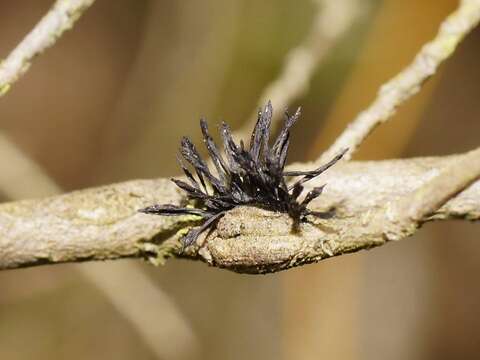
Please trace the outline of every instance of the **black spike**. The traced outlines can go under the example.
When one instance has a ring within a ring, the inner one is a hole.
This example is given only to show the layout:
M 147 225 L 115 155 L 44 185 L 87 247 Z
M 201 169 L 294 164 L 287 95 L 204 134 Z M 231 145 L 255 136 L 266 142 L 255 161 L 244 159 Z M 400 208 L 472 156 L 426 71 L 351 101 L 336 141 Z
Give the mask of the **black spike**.
M 205 145 L 218 175 L 213 175 L 207 164 L 201 157 L 193 143 L 186 137 L 181 139 L 180 153 L 195 171 L 198 181 L 179 158 L 179 163 L 190 183 L 175 179 L 171 179 L 177 186 L 187 193 L 188 197 L 197 201 L 198 208 L 182 207 L 168 204 L 164 205 L 154 205 L 138 211 L 143 213 L 170 216 L 188 214 L 201 216 L 204 221 L 202 225 L 192 228 L 182 240 L 185 247 L 193 244 L 201 233 L 210 227 L 229 210 L 237 206 L 248 205 L 261 207 L 268 210 L 288 213 L 297 224 L 308 215 L 326 218 L 333 216 L 333 212 L 316 212 L 308 209 L 307 205 L 321 194 L 324 186 L 316 187 L 307 194 L 301 203 L 297 201 L 303 190 L 304 183 L 318 176 L 339 161 L 347 150 L 342 151 L 329 162 L 312 171 L 298 171 L 284 172 L 290 138 L 290 129 L 300 117 L 300 108 L 291 116 L 286 112 L 283 127 L 273 145 L 269 146 L 270 132 L 273 111 L 270 101 L 260 112 L 250 140 L 250 145 L 247 150 L 242 140 L 238 146 L 232 137 L 230 127 L 222 121 L 220 129 L 226 160 L 222 156 L 209 133 L 206 121 L 201 118 L 200 123 Z M 290 176 L 302 176 L 289 187 L 284 179 Z M 208 188 L 213 189 L 213 193 L 209 193 Z

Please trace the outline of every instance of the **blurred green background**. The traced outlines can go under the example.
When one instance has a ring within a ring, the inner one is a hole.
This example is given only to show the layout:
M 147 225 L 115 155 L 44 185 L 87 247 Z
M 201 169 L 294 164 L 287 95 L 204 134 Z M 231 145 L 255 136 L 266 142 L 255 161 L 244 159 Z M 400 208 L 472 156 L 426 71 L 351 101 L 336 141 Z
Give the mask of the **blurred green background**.
M 476 359 L 480 350 L 479 224 L 448 222 L 429 224 L 410 239 L 367 252 L 341 257 L 274 275 L 262 276 L 237 275 L 193 262 L 174 260 L 159 269 L 136 261 L 48 266 L 0 273 L 0 359 L 274 359 Z M 31 69 L 0 102 L 0 130 L 45 170 L 65 191 L 136 178 L 173 176 L 179 174 L 175 156 L 180 137 L 185 134 L 200 143 L 199 117 L 206 116 L 212 126 L 223 118 L 238 130 L 257 107 L 264 88 L 276 79 L 290 53 L 308 34 L 325 1 L 249 0 L 162 1 L 122 0 L 96 2 L 57 44 L 35 60 Z M 294 130 L 290 161 L 314 160 L 354 117 L 372 101 L 379 86 L 407 65 L 423 44 L 434 36 L 442 20 L 458 5 L 456 0 L 350 0 L 359 12 L 346 32 L 339 37 L 317 67 L 306 90 L 289 104 L 290 108 L 302 105 L 304 115 Z M 404 105 L 392 121 L 383 126 L 364 143 L 357 159 L 442 155 L 469 150 L 479 145 L 480 29 L 468 36 L 453 56 L 415 98 Z M 0 57 L 5 57 L 53 4 L 45 0 L 0 1 Z M 140 283 L 132 289 L 123 273 L 132 266 L 169 300 L 170 307 L 154 303 Z M 175 334 L 160 330 L 174 328 L 180 318 L 196 342 L 179 330 Z M 1 173 L 15 172 L 15 161 L 8 163 Z M 125 294 L 126 302 L 115 303 L 116 291 Z M 3 201 L 10 200 L 8 193 L 0 189 Z

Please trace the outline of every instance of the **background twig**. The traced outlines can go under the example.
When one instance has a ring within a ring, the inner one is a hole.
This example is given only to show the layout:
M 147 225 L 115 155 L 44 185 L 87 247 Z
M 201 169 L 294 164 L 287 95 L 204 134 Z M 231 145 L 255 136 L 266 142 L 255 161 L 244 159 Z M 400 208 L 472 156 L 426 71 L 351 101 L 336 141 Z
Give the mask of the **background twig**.
M 198 353 L 198 342 L 188 321 L 160 287 L 153 283 L 148 277 L 136 264 L 124 263 L 110 271 L 93 267 L 76 267 L 77 270 L 99 289 L 128 321 L 153 352 L 161 358 L 186 359 Z M 15 81 L 29 69 L 32 59 L 54 44 L 64 31 L 70 29 L 83 12 L 92 4 L 95 0 L 69 1 L 59 0 L 36 26 L 0 65 L 0 96 L 4 95 Z M 0 132 L 0 166 L 3 170 L 0 174 L 0 191 L 10 199 L 19 199 L 53 195 L 63 192 L 60 188 L 39 165 L 22 152 L 7 136 Z M 131 303 L 133 293 L 142 294 L 135 297 L 135 304 Z M 173 333 L 176 340 L 172 341 L 170 337 Z M 142 306 L 138 306 L 139 302 L 143 302 Z
M 365 11 L 357 0 L 315 0 L 316 16 L 313 20 L 310 31 L 306 35 L 301 44 L 289 51 L 282 69 L 278 77 L 265 88 L 260 96 L 258 104 L 261 108 L 269 99 L 277 110 L 272 123 L 272 129 L 276 128 L 279 119 L 282 119 L 283 112 L 293 100 L 308 90 L 310 81 L 315 71 L 338 41 L 352 26 Z M 235 133 L 235 137 L 247 139 L 255 124 L 258 110 L 256 108 L 242 127 Z
M 50 10 L 40 21 L 35 27 L 9 55 L 4 61 L 0 63 L 0 97 L 10 89 L 11 85 L 19 79 L 28 69 L 34 57 L 40 54 L 55 43 L 62 35 L 67 30 L 71 29 L 73 25 L 88 7 L 92 5 L 95 0 L 57 0 Z
M 199 343 L 188 321 L 164 291 L 150 279 L 135 263 L 122 263 L 111 270 L 95 267 L 79 266 L 75 268 L 101 291 L 109 300 L 119 312 L 133 327 L 153 352 L 162 358 L 177 359 L 187 359 L 198 353 Z M 52 195 L 61 193 L 61 189 L 42 169 L 11 142 L 7 137 L 0 133 L 0 168 L 4 169 L 0 174 L 0 191 L 12 199 L 25 198 Z M 172 334 L 176 334 L 174 342 L 169 338 Z M 133 301 L 132 294 L 138 294 Z M 16 163 L 15 167 L 8 166 L 12 163 Z M 181 351 L 177 348 L 182 344 Z
M 216 2 L 207 2 L 201 6 L 181 5 L 160 1 L 152 7 L 143 3 L 124 2 L 113 8 L 105 3 L 99 4 L 84 30 L 70 34 L 73 38 L 58 49 L 52 57 L 44 58 L 50 66 L 25 80 L 27 84 L 7 98 L 3 108 L 4 130 L 36 159 L 63 185 L 71 189 L 83 187 L 87 184 L 104 183 L 141 176 L 155 177 L 173 175 L 177 168 L 170 164 L 173 148 L 162 134 L 168 133 L 175 145 L 179 136 L 183 134 L 196 135 L 190 124 L 202 113 L 212 119 L 221 114 L 233 119 L 238 110 L 251 110 L 252 94 L 258 94 L 259 87 L 280 63 L 289 64 L 288 58 L 282 61 L 279 57 L 286 55 L 284 45 L 300 34 L 296 30 L 302 31 L 311 26 L 310 21 L 318 14 L 308 14 L 311 9 L 297 4 L 267 2 L 246 6 L 232 6 L 227 4 L 219 8 Z M 437 343 L 430 335 L 427 340 L 415 335 L 415 331 L 447 329 L 458 336 L 448 337 L 448 343 L 454 343 L 456 338 L 464 338 L 454 326 L 442 326 L 449 322 L 440 319 L 428 329 L 422 329 L 430 323 L 420 319 L 422 306 L 430 311 L 447 297 L 451 303 L 451 296 L 431 296 L 430 292 L 438 295 L 439 277 L 434 264 L 442 263 L 442 268 L 454 269 L 461 281 L 451 283 L 451 271 L 445 272 L 443 279 L 448 285 L 448 294 L 461 294 L 467 278 L 462 272 L 462 265 L 475 260 L 475 245 L 467 241 L 465 234 L 459 235 L 457 228 L 467 229 L 474 240 L 476 227 L 450 223 L 431 226 L 427 230 L 438 232 L 428 241 L 418 240 L 428 238 L 429 231 L 420 232 L 413 242 L 401 243 L 366 256 L 343 257 L 337 260 L 276 276 L 252 279 L 202 268 L 198 263 L 191 264 L 176 261 L 160 271 L 153 271 L 149 275 L 156 277 L 155 281 L 144 274 L 138 261 L 121 261 L 104 264 L 89 262 L 81 265 L 34 269 L 12 273 L 2 271 L 2 287 L 7 295 L 0 300 L 4 302 L 15 297 L 15 310 L 9 305 L 4 306 L 11 320 L 5 319 L 2 331 L 7 337 L 1 353 L 12 354 L 27 350 L 16 345 L 25 335 L 46 317 L 49 323 L 55 324 L 45 337 L 55 339 L 65 331 L 55 323 L 55 318 L 63 319 L 75 305 L 62 301 L 64 309 L 57 308 L 47 317 L 50 296 L 39 296 L 38 288 L 50 290 L 50 279 L 55 285 L 63 274 L 72 274 L 72 269 L 81 269 L 88 277 L 114 305 L 140 337 L 132 333 L 129 326 L 122 327 L 124 320 L 109 311 L 93 312 L 90 320 L 81 315 L 87 335 L 94 339 L 100 335 L 88 330 L 91 324 L 102 323 L 109 313 L 119 324 L 120 341 L 109 341 L 109 336 L 113 339 L 119 339 L 116 326 L 109 321 L 110 327 L 116 330 L 101 335 L 104 345 L 103 350 L 107 355 L 111 347 L 121 349 L 120 356 L 129 357 L 121 347 L 127 348 L 131 341 L 135 352 L 152 351 L 162 358 L 162 342 L 158 330 L 169 332 L 167 319 L 154 320 L 155 316 L 160 316 L 167 309 L 168 303 L 164 304 L 160 293 L 160 298 L 150 291 L 161 282 L 176 299 L 176 304 L 188 314 L 189 320 L 202 337 L 202 343 L 209 353 L 206 357 L 214 358 L 213 350 L 223 358 L 225 353 L 244 356 L 245 352 L 252 351 L 255 357 L 269 357 L 273 354 L 286 353 L 295 357 L 308 357 L 309 338 L 312 342 L 310 357 L 323 353 L 338 355 L 344 359 L 358 357 L 358 349 L 366 347 L 367 352 L 377 348 L 374 343 L 378 340 L 396 356 L 402 358 L 408 348 L 423 348 L 414 341 Z M 336 93 L 336 86 L 323 86 L 322 108 L 336 108 L 349 109 L 331 116 L 336 125 L 335 130 L 321 132 L 325 136 L 323 146 L 331 143 L 334 135 L 339 133 L 344 124 L 340 119 L 353 119 L 355 113 L 372 95 L 372 90 L 410 60 L 403 55 L 411 56 L 426 40 L 424 28 L 430 38 L 433 27 L 447 14 L 438 9 L 447 7 L 450 12 L 458 0 L 443 0 L 439 2 L 427 1 L 417 6 L 414 1 L 398 2 L 366 2 L 359 5 L 372 4 L 376 9 L 387 4 L 402 4 L 389 7 L 396 14 L 408 14 L 404 19 L 402 15 L 387 17 L 386 21 L 394 25 L 377 29 L 385 35 L 379 38 L 353 36 L 355 45 L 347 41 L 349 57 L 355 55 L 359 45 L 370 50 L 369 56 L 357 58 L 354 72 L 358 64 L 363 64 L 370 82 L 369 88 L 356 77 L 350 77 L 349 83 L 357 83 L 356 92 L 364 95 L 363 101 L 352 100 L 351 92 L 345 96 L 355 106 L 343 106 L 340 101 L 331 106 L 329 97 Z M 200 258 L 209 261 L 220 259 L 214 265 L 221 266 L 223 261 L 229 268 L 241 271 L 268 271 L 281 268 L 285 263 L 280 261 L 268 269 L 263 269 L 254 263 L 246 264 L 245 259 L 251 259 L 253 254 L 259 263 L 269 263 L 274 259 L 283 259 L 277 252 L 277 246 L 290 242 L 284 229 L 288 229 L 288 219 L 250 209 L 238 209 L 223 221 L 202 249 Z M 441 81 L 442 86 L 447 83 L 447 102 L 436 93 L 430 107 L 436 110 L 435 116 L 426 116 L 434 122 L 436 142 L 422 137 L 422 128 L 418 133 L 422 145 L 420 149 L 410 146 L 409 151 L 415 153 L 452 153 L 452 148 L 441 148 L 438 144 L 459 145 L 452 136 L 447 136 L 438 128 L 438 121 L 448 118 L 446 108 L 463 110 L 458 122 L 466 126 L 447 127 L 449 135 L 469 128 L 472 134 L 476 125 L 468 122 L 476 118 L 475 103 L 471 98 L 474 93 L 476 73 L 475 66 L 463 66 L 460 71 L 454 72 L 454 83 Z M 57 186 L 51 192 L 47 176 L 45 182 L 27 167 L 22 170 L 16 166 L 17 160 L 6 163 L 0 176 L 7 184 L 0 191 L 12 199 L 39 196 L 43 194 L 54 194 L 59 191 Z M 405 118 L 412 117 L 409 108 L 419 100 L 417 96 L 414 101 L 409 103 L 398 122 L 403 129 L 392 136 L 385 136 L 379 141 L 372 137 L 362 148 L 362 156 L 365 149 L 372 145 L 375 151 L 367 151 L 369 157 L 394 158 L 401 154 L 397 151 L 393 153 L 381 145 L 407 141 L 405 134 L 413 134 L 413 128 Z M 18 39 L 15 29 L 29 26 L 33 23 L 28 17 L 28 12 L 44 11 L 43 5 L 27 6 L 11 6 L 6 3 L 2 8 L 6 22 L 10 24 L 2 34 L 2 43 L 7 44 Z M 324 236 L 305 228 L 306 239 L 291 238 L 293 246 L 304 240 L 298 255 L 288 260 L 295 262 L 302 260 L 315 261 L 317 247 L 328 256 L 336 253 L 336 236 L 327 236 L 314 247 L 312 239 Z M 328 204 L 337 207 L 339 219 L 344 219 L 345 223 L 317 223 L 318 230 L 327 233 L 331 231 L 346 234 L 345 229 L 358 229 L 358 223 L 347 221 L 350 198 L 341 192 L 332 193 L 328 189 L 326 195 L 330 197 Z M 433 191 L 432 184 L 445 169 L 436 164 L 435 171 L 427 171 L 430 165 L 418 169 L 429 173 L 422 186 L 402 188 L 404 184 L 397 184 L 403 191 L 399 193 L 393 191 L 392 206 L 384 207 L 391 209 L 423 188 Z M 115 122 L 106 122 L 99 119 L 107 119 L 118 93 L 111 90 L 123 88 L 134 94 L 129 111 L 121 111 L 124 119 L 133 119 L 120 126 L 118 116 L 113 116 Z M 461 194 L 434 213 L 437 218 L 464 216 L 464 211 L 458 207 L 449 207 L 460 197 L 468 202 L 467 211 L 474 219 L 478 218 L 478 201 L 475 197 L 469 200 Z M 284 87 L 279 94 L 280 99 L 297 91 L 304 80 L 302 70 L 311 71 L 302 91 L 307 91 L 313 73 L 308 61 L 298 61 L 296 66 L 299 71 L 299 81 L 295 82 L 291 70 L 289 77 L 294 82 L 275 83 Z M 82 282 L 80 293 L 73 294 L 70 287 L 80 279 L 75 278 L 67 284 L 68 288 L 49 295 L 62 296 L 79 301 L 82 311 L 98 306 L 95 302 L 87 304 L 82 297 L 87 297 L 88 303 L 92 298 L 88 292 L 97 293 L 93 289 Z M 161 261 L 170 249 L 159 245 L 175 245 L 175 241 L 163 243 L 161 238 L 156 237 L 153 243 L 140 241 L 141 253 L 153 262 Z M 125 163 L 125 156 L 115 149 L 123 147 L 134 164 L 129 173 L 121 169 L 114 175 L 111 171 L 113 156 L 121 163 Z M 135 61 L 140 69 L 145 70 L 145 77 L 141 77 L 136 88 L 119 75 L 131 72 L 131 61 Z M 78 223 L 68 224 L 63 231 L 69 235 L 79 224 L 85 224 L 85 218 L 102 216 L 91 209 L 76 211 Z M 340 85 L 344 74 L 350 74 L 352 70 L 335 63 L 325 75 Z M 272 318 L 278 311 L 279 304 L 283 304 L 282 315 L 273 319 L 292 317 L 293 322 L 278 326 L 278 320 L 261 322 L 251 331 L 251 319 Z M 474 62 L 476 33 L 460 51 L 454 65 L 461 64 L 465 54 L 472 54 L 468 59 Z M 251 226 L 258 223 L 267 225 L 278 224 L 281 233 L 275 238 L 259 233 Z M 71 73 L 72 68 L 80 69 L 77 65 L 88 60 L 92 51 L 98 55 L 88 68 L 89 76 Z M 145 147 L 145 151 L 132 153 L 127 148 L 128 141 L 143 143 L 150 141 L 150 147 Z M 110 155 L 102 159 L 97 150 L 107 142 L 108 136 L 113 138 Z M 406 52 L 395 46 L 405 41 L 398 39 L 400 33 L 406 38 L 415 38 L 416 43 L 408 48 Z M 140 36 L 131 35 L 141 28 L 143 33 L 151 33 L 150 51 L 145 51 L 145 37 L 138 43 Z M 357 177 L 356 187 L 370 193 L 370 187 L 377 186 L 379 181 L 369 180 L 364 190 L 362 183 L 363 177 Z M 267 333 L 271 343 L 265 342 L 262 347 L 266 355 L 259 354 L 256 347 L 257 339 Z M 186 338 L 172 329 L 171 333 L 177 334 L 164 350 L 175 353 L 175 342 Z M 384 215 L 366 195 L 358 194 L 359 198 L 372 206 L 373 215 Z M 467 133 L 457 151 L 477 145 Z M 452 244 L 455 251 L 443 251 L 445 244 L 441 241 L 454 240 L 460 236 L 464 242 Z M 36 316 L 28 316 L 28 321 L 21 320 L 33 304 L 47 311 L 35 312 Z M 247 20 L 256 17 L 260 5 L 272 16 L 261 18 L 261 22 Z M 411 275 L 415 274 L 420 276 L 406 276 L 407 280 L 401 288 L 402 281 L 389 281 L 393 272 L 397 271 L 398 280 L 405 278 L 404 269 Z M 369 223 L 367 214 L 370 209 L 367 205 L 360 216 L 353 215 L 353 219 Z M 457 327 L 469 332 L 468 326 L 457 315 L 452 320 Z M 41 349 L 36 349 L 34 341 L 29 346 L 30 352 L 40 355 L 45 339 L 39 339 Z M 394 312 L 388 305 L 396 301 L 398 294 L 406 295 Z M 22 220 L 22 214 L 10 214 L 5 224 Z M 6 160 L 13 159 L 11 148 L 7 146 L 7 151 L 0 150 Z M 172 68 L 176 68 L 181 64 L 181 75 L 167 76 Z M 444 266 L 445 257 L 455 258 L 456 253 L 458 263 Z M 236 93 L 234 105 L 225 102 L 226 95 Z M 50 352 L 64 353 L 63 349 L 52 342 Z M 48 69 L 63 70 L 62 76 L 52 77 Z M 373 29 L 365 24 L 356 28 L 361 34 Z M 76 139 L 82 138 L 77 132 L 80 127 L 87 141 L 71 141 L 72 136 Z M 66 350 L 82 358 L 82 353 L 75 350 L 71 343 Z M 30 96 L 41 92 L 40 106 L 36 107 L 35 99 Z M 145 127 L 145 117 L 153 119 L 150 124 L 164 123 L 160 127 L 156 125 Z M 416 293 L 417 303 L 413 307 L 407 296 Z M 309 98 L 311 102 L 318 104 L 318 94 L 316 90 Z M 101 181 L 95 168 L 105 169 L 105 177 Z M 302 141 L 294 147 L 304 152 L 307 141 Z M 434 193 L 436 203 L 449 192 Z M 108 93 L 112 103 L 104 101 L 101 88 Z M 25 290 L 34 296 L 27 301 L 24 295 L 16 297 Z M 433 88 L 430 84 L 422 89 L 423 95 L 430 93 Z M 71 87 L 72 81 L 79 86 L 78 77 L 83 78 L 83 86 Z M 132 307 L 132 294 L 139 294 L 134 298 L 140 307 Z M 385 331 L 391 323 L 397 324 L 395 331 Z M 239 260 L 235 259 L 233 251 L 239 245 Z M 298 299 L 297 303 L 290 303 L 287 293 Z M 291 352 L 285 351 L 284 343 L 291 342 Z M 81 326 L 76 317 L 68 316 L 71 322 Z M 390 51 L 384 51 L 380 44 L 390 44 Z M 428 15 L 419 17 L 419 8 L 423 8 Z M 260 256 L 267 256 L 266 251 L 273 257 L 266 262 Z M 378 273 L 382 256 L 386 266 Z M 148 349 L 137 342 L 140 338 L 148 344 Z M 336 0 L 319 0 L 329 4 L 335 5 Z M 357 171 L 368 171 L 363 162 Z M 276 336 L 279 331 L 284 333 L 280 343 Z M 430 274 L 435 274 L 435 281 L 426 281 Z M 291 279 L 291 283 L 278 284 L 287 277 Z M 63 99 L 62 94 L 70 94 L 70 102 Z M 142 26 L 143 17 L 149 19 L 146 27 Z M 311 289 L 323 289 L 317 294 L 312 294 Z M 201 311 L 196 311 L 198 303 L 204 304 Z M 467 99 L 459 105 L 455 100 L 459 98 Z M 455 191 L 465 185 L 456 182 Z M 420 218 L 410 224 L 420 224 L 424 221 Z M 353 262 L 362 263 L 362 267 L 351 266 Z M 408 23 L 414 21 L 417 26 L 408 28 Z M 108 49 L 104 57 L 98 49 Z M 30 99 L 28 107 L 23 106 L 26 98 Z M 26 184 L 35 183 L 38 189 L 34 186 L 25 188 Z M 382 311 L 377 311 L 383 303 L 387 305 Z M 328 178 L 330 187 L 336 179 Z M 313 205 L 323 208 L 322 201 Z M 295 309 L 308 309 L 305 311 L 295 313 Z M 134 122 L 136 130 L 133 134 L 131 126 Z M 45 215 L 39 207 L 37 215 Z M 36 232 L 30 240 L 38 240 Z M 89 89 L 94 78 L 95 88 Z M 388 229 L 398 230 L 389 223 Z M 152 319 L 144 316 L 151 311 Z M 80 333 L 75 339 L 86 338 Z M 438 73 L 434 79 L 444 79 Z M 81 96 L 87 90 L 89 98 Z M 98 227 L 93 225 L 88 227 L 89 231 Z M 388 296 L 384 296 L 382 290 L 388 290 Z M 389 308 L 395 319 L 389 318 Z M 122 341 L 122 329 L 124 335 L 128 341 Z M 463 352 L 469 346 L 459 346 Z M 44 250 L 51 256 L 55 251 Z M 389 131 L 396 125 L 384 127 Z M 333 57 L 340 52 L 333 49 Z M 240 59 L 236 61 L 230 65 L 230 59 Z M 155 64 L 154 68 L 141 64 Z M 277 293 L 281 288 L 285 289 L 283 294 Z M 169 36 L 158 36 L 158 31 Z M 319 150 L 314 151 L 315 157 L 319 156 Z M 102 297 L 97 297 L 97 302 L 103 302 Z M 139 56 L 149 60 L 138 61 Z M 18 276 L 27 280 L 18 282 Z M 373 43 L 378 44 L 376 48 L 368 45 Z M 311 122 L 310 129 L 318 126 Z M 451 73 L 453 67 L 449 66 L 447 72 Z M 45 314 L 43 318 L 37 317 L 39 313 Z M 46 88 L 54 91 L 37 91 Z M 77 52 L 72 59 L 72 49 Z M 240 346 L 241 351 L 236 351 L 235 346 Z M 313 120 L 318 116 L 306 116 Z M 252 306 L 245 307 L 247 300 Z M 10 167 L 16 168 L 12 175 Z M 419 288 L 423 291 L 408 291 Z M 256 298 L 244 294 L 255 294 Z M 57 149 L 65 149 L 60 154 Z M 399 167 L 392 170 L 405 170 Z M 352 172 L 351 177 L 359 175 Z M 409 337 L 401 336 L 407 332 Z M 19 340 L 10 341 L 8 337 Z M 214 45 L 205 47 L 205 43 Z M 302 133 L 311 133 L 304 129 Z M 37 166 L 37 170 L 46 171 Z M 241 243 L 232 243 L 237 239 Z M 118 66 L 117 71 L 110 71 Z M 150 131 L 141 132 L 142 128 Z M 151 171 L 142 170 L 150 167 Z M 370 267 L 370 274 L 365 270 Z M 468 273 L 475 273 L 469 268 Z M 156 328 L 161 322 L 161 329 Z M 375 135 L 385 134 L 381 131 Z M 353 180 L 348 184 L 355 185 Z M 163 357 L 171 358 L 164 353 Z M 468 285 L 468 289 L 476 288 Z M 345 296 L 336 297 L 340 293 Z M 27 226 L 33 225 L 26 221 Z M 307 44 L 302 40 L 300 44 Z M 83 100 L 79 102 L 79 95 Z M 137 282 L 137 275 L 141 276 Z
M 332 146 L 322 155 L 322 159 L 328 159 L 332 157 L 342 149 L 349 147 L 349 152 L 345 155 L 345 159 L 349 160 L 358 147 L 364 140 L 377 126 L 386 121 L 393 115 L 397 107 L 418 92 L 422 84 L 435 73 L 439 65 L 451 55 L 460 41 L 480 22 L 480 0 L 462 0 L 458 9 L 443 22 L 436 37 L 430 42 L 424 45 L 411 64 L 400 73 L 382 86 L 374 102 L 365 110 L 358 115 L 341 135 L 337 138 Z

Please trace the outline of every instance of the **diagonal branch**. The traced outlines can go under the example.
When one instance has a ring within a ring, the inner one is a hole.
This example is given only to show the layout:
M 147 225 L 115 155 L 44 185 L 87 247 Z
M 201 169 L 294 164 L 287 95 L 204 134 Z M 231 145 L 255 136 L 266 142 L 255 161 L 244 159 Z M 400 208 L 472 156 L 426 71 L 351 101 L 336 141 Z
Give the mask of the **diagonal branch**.
M 293 100 L 307 91 L 312 77 L 318 67 L 324 60 L 330 51 L 345 34 L 361 17 L 365 11 L 361 7 L 361 2 L 356 0 L 315 0 L 316 14 L 310 30 L 300 44 L 289 51 L 279 75 L 264 89 L 259 98 L 258 104 L 264 104 L 271 101 L 277 109 L 283 112 Z M 248 139 L 251 129 L 255 126 L 258 109 L 255 109 L 241 129 L 235 132 L 234 137 L 238 139 Z M 282 116 L 274 115 L 272 129 L 276 129 Z
M 439 65 L 451 55 L 461 41 L 480 21 L 480 0 L 462 0 L 459 6 L 441 25 L 436 37 L 430 42 L 424 45 L 411 64 L 380 88 L 377 97 L 369 107 L 358 115 L 335 141 L 333 145 L 322 155 L 321 159 L 329 159 L 342 149 L 349 148 L 349 152 L 345 155 L 345 159 L 350 159 L 355 151 L 371 132 L 382 123 L 388 121 L 399 106 L 418 92 L 424 82 L 434 75 Z
M 141 338 L 159 358 L 178 359 L 191 358 L 200 348 L 198 340 L 186 318 L 164 291 L 148 277 L 136 263 L 126 262 L 112 268 L 101 268 L 94 266 L 79 266 L 74 268 L 96 286 L 141 337 Z M 61 193 L 61 188 L 47 175 L 43 169 L 25 154 L 0 131 L 0 191 L 11 199 L 36 197 Z M 134 293 L 143 294 L 133 299 L 130 295 Z M 172 334 L 176 341 L 172 342 L 170 338 Z M 178 349 L 178 343 L 182 344 L 181 350 Z M 161 322 L 162 326 L 156 326 Z
M 311 182 L 310 187 L 328 184 L 322 197 L 312 202 L 311 208 L 317 212 L 336 208 L 336 217 L 328 220 L 311 219 L 314 223 L 302 224 L 299 232 L 293 232 L 290 217 L 281 214 L 248 207 L 237 208 L 228 213 L 199 249 L 189 249 L 187 254 L 179 254 L 179 238 L 197 218 L 187 216 L 182 218 L 154 217 L 138 213 L 137 210 L 153 203 L 181 204 L 185 199 L 168 180 L 139 180 L 79 191 L 46 199 L 15 202 L 0 205 L 0 269 L 6 269 L 45 264 L 134 257 L 145 257 L 155 263 L 162 263 L 169 257 L 188 257 L 207 262 L 211 265 L 241 272 L 257 273 L 277 271 L 330 257 L 386 244 L 389 229 L 396 229 L 396 224 L 386 217 L 387 207 L 412 194 L 455 163 L 473 159 L 468 154 L 436 158 L 423 158 L 374 162 L 351 162 L 334 168 L 320 180 Z M 463 218 L 473 220 L 480 220 L 480 182 L 477 182 L 450 200 L 428 218 L 422 218 L 411 231 L 402 233 L 402 238 L 412 234 L 421 223 L 432 218 L 439 219 Z
M 176 305 L 135 263 L 125 263 L 110 270 L 93 267 L 77 267 L 75 268 L 97 287 L 127 321 L 156 355 L 161 358 L 182 359 L 191 357 L 198 352 L 199 343 L 190 325 Z M 19 79 L 28 69 L 33 58 L 54 44 L 64 31 L 70 29 L 83 12 L 92 4 L 95 0 L 59 0 L 27 36 L 0 65 L 0 97 L 8 91 L 13 83 Z M 42 168 L 21 151 L 4 134 L 0 133 L 0 164 L 5 163 L 0 174 L 0 191 L 11 198 L 25 198 L 48 194 L 61 193 L 60 187 L 46 174 Z M 133 293 L 143 294 L 132 299 L 131 295 Z M 175 341 L 165 340 L 173 335 Z M 182 348 L 177 347 L 181 342 Z M 13 168 L 10 163 L 16 164 Z M 157 326 L 161 322 L 162 326 Z
M 49 11 L 34 28 L 10 54 L 3 62 L 0 62 L 0 96 L 3 96 L 10 88 L 28 69 L 34 57 L 40 54 L 55 43 L 63 34 L 67 30 L 71 29 L 73 25 L 83 13 L 88 8 L 93 4 L 94 0 L 57 0 Z
M 302 224 L 296 233 L 288 216 L 254 208 L 240 207 L 233 210 L 220 220 L 217 227 L 200 247 L 183 254 L 179 251 L 179 238 L 198 218 L 190 216 L 179 219 L 150 217 L 136 212 L 140 208 L 157 202 L 179 204 L 186 201 L 167 180 L 147 181 L 136 181 L 81 191 L 41 200 L 22 201 L 0 205 L 0 270 L 41 264 L 135 257 L 145 257 L 157 264 L 174 255 L 207 261 L 211 265 L 241 272 L 255 273 L 272 272 L 379 245 L 411 235 L 424 222 L 430 219 L 462 218 L 476 220 L 480 218 L 480 183 L 473 181 L 479 177 L 479 150 L 460 156 L 346 164 L 334 170 L 322 180 L 330 184 L 321 200 L 312 202 L 312 210 L 325 211 L 335 208 L 337 216 L 327 221 L 312 218 L 312 223 Z M 325 156 L 349 145 L 354 150 L 379 123 L 387 120 L 397 106 L 417 92 L 420 86 L 450 54 L 459 42 L 480 20 L 480 0 L 463 0 L 458 10 L 445 21 L 435 39 L 424 47 L 411 65 L 382 88 L 377 99 L 337 140 Z M 56 41 L 50 35 L 55 34 L 58 38 L 92 1 L 58 1 L 55 6 L 0 67 L 0 92 L 5 93 L 11 84 L 26 70 L 31 59 Z M 67 17 L 55 18 L 54 11 L 59 11 Z M 322 185 L 317 181 L 312 181 L 311 187 Z M 69 12 L 70 6 L 77 6 L 76 11 Z M 468 190 L 458 193 L 472 183 Z

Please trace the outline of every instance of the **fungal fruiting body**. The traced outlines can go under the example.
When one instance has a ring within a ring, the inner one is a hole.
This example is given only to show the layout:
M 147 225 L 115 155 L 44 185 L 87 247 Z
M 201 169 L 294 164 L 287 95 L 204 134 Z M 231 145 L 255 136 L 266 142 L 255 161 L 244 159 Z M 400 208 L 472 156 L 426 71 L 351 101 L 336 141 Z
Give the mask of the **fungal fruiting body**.
M 196 207 L 183 207 L 169 204 L 149 206 L 138 211 L 149 214 L 171 216 L 191 214 L 200 216 L 204 221 L 200 226 L 192 228 L 182 240 L 185 247 L 192 245 L 200 234 L 211 226 L 230 209 L 243 205 L 257 206 L 268 210 L 287 213 L 297 224 L 309 215 L 325 218 L 332 215 L 328 213 L 311 211 L 306 206 L 320 195 L 325 185 L 316 187 L 307 193 L 302 201 L 297 200 L 303 191 L 303 184 L 319 175 L 340 160 L 347 150 L 343 150 L 329 162 L 311 171 L 298 171 L 284 172 L 290 138 L 290 129 L 300 116 L 300 108 L 292 115 L 285 113 L 284 125 L 275 141 L 270 147 L 270 130 L 273 109 L 270 102 L 258 114 L 258 118 L 247 150 L 242 140 L 239 145 L 234 142 L 229 126 L 223 121 L 220 127 L 225 157 L 224 159 L 209 133 L 206 121 L 201 118 L 200 123 L 203 139 L 216 172 L 214 175 L 189 138 L 183 137 L 181 141 L 179 162 L 188 182 L 177 179 L 171 179 L 177 186 L 187 193 L 188 198 L 195 201 Z M 285 177 L 301 177 L 295 182 L 288 186 Z M 195 170 L 196 178 L 184 163 L 185 161 Z

